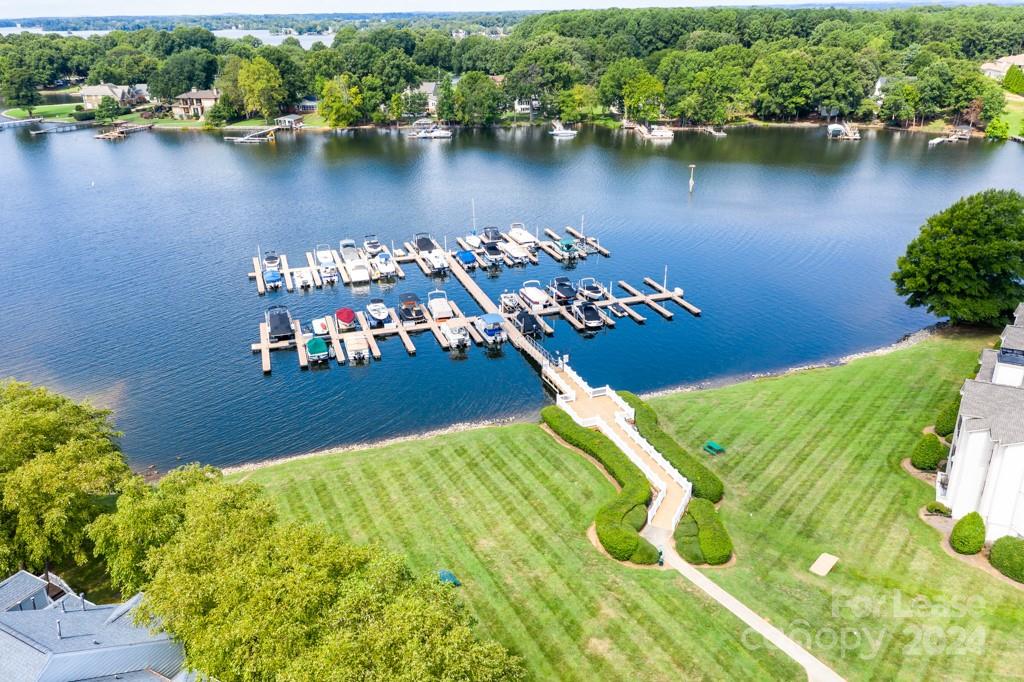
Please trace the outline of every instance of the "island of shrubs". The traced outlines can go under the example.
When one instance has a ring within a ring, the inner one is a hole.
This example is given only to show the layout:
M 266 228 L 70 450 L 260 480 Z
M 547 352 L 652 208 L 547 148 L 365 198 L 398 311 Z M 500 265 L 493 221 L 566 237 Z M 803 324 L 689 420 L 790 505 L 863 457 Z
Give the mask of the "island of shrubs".
M 733 551 L 732 541 L 713 504 L 707 500 L 695 497 L 690 502 L 674 533 L 677 551 L 690 564 L 701 564 L 720 565 L 726 563 L 732 555 Z

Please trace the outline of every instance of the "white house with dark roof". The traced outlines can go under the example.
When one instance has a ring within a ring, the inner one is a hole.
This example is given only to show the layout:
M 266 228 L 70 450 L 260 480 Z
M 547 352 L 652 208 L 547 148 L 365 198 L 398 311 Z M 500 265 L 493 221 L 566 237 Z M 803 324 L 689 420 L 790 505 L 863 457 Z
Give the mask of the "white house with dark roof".
M 980 369 L 975 379 L 967 379 L 961 391 L 961 404 L 945 469 L 939 472 L 936 483 L 937 500 L 950 507 L 954 520 L 976 511 L 983 517 L 986 528 L 986 541 L 991 542 L 1008 535 L 1024 538 L 1024 303 L 1017 308 L 1014 324 L 1004 329 L 999 350 L 987 349 L 982 353 Z
M 98 605 L 70 592 L 64 582 L 53 575 L 35 576 L 23 570 L 0 582 L 0 680 L 24 682 L 95 682 L 99 680 L 145 681 L 190 679 L 192 675 L 182 670 L 183 654 L 181 647 L 166 634 L 135 624 L 134 611 L 141 600 L 141 593 L 122 604 Z

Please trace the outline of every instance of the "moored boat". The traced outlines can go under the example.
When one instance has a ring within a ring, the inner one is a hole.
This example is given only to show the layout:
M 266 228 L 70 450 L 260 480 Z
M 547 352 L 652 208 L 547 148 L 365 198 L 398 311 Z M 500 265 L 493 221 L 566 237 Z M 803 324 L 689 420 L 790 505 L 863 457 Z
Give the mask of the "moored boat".
M 517 293 L 506 291 L 499 296 L 499 306 L 502 312 L 508 313 L 512 313 L 521 309 L 522 307 L 522 300 Z
M 397 266 L 392 256 L 386 249 L 374 255 L 372 263 L 381 278 L 388 279 L 394 278 L 397 274 Z
M 506 254 L 513 265 L 526 265 L 530 260 L 529 253 L 525 247 L 515 242 L 504 241 L 499 244 L 499 248 Z
M 543 307 L 552 301 L 541 285 L 540 280 L 526 280 L 523 284 L 518 293 L 526 304 L 532 308 Z
M 317 336 L 315 336 L 305 342 L 305 346 L 307 357 L 310 363 L 322 363 L 327 362 L 330 356 L 330 351 L 328 346 L 324 339 Z
M 399 297 L 400 303 L 398 311 L 399 318 L 402 323 L 407 325 L 418 324 L 426 321 L 422 310 L 420 299 L 416 294 L 410 293 L 406 293 Z
M 463 350 L 469 347 L 470 343 L 470 336 L 462 320 L 453 320 L 447 320 L 439 325 L 441 331 L 452 350 Z
M 577 290 L 569 278 L 564 276 L 557 276 L 549 284 L 547 289 L 552 298 L 559 304 L 564 305 L 576 298 L 577 294 Z
M 354 312 L 351 308 L 343 307 L 336 310 L 334 315 L 336 324 L 339 330 L 343 332 L 352 330 L 355 327 L 356 317 Z
M 355 241 L 351 239 L 345 239 L 340 241 L 340 254 L 345 267 L 353 284 L 369 283 L 371 280 L 371 275 L 368 263 L 360 254 Z
M 489 242 L 484 244 L 482 248 L 484 260 L 491 266 L 496 266 L 501 264 L 504 260 L 504 253 L 497 242 Z
M 263 256 L 263 266 L 265 270 L 277 270 L 280 268 L 281 262 L 280 256 L 274 250 L 267 250 Z
M 542 329 L 536 317 L 531 312 L 524 310 L 519 310 L 513 318 L 513 323 L 516 328 L 525 335 L 534 338 L 541 336 Z
M 471 251 L 467 250 L 460 250 L 456 252 L 456 257 L 461 265 L 466 269 L 472 270 L 478 265 L 475 254 Z
M 577 135 L 578 131 L 574 129 L 565 128 L 561 121 L 556 119 L 552 121 L 552 128 L 549 132 L 549 134 L 558 139 L 569 139 L 573 138 Z
M 538 246 L 538 240 L 536 236 L 528 231 L 523 223 L 512 223 L 508 234 L 509 238 L 521 245 L 531 250 L 536 250 Z
M 441 290 L 435 290 L 427 293 L 427 306 L 428 310 L 435 321 L 441 321 L 449 319 L 453 317 L 454 313 L 445 291 Z
M 564 260 L 569 261 L 574 261 L 582 255 L 579 249 L 577 241 L 571 238 L 565 237 L 555 243 L 556 250 L 560 253 Z
M 330 335 L 328 317 L 321 317 L 319 318 L 314 318 L 311 322 L 311 326 L 313 334 L 321 337 Z
M 313 284 L 313 280 L 308 270 L 309 269 L 298 269 L 293 271 L 293 276 L 296 286 L 300 289 L 307 289 L 311 288 Z
M 576 286 L 578 293 L 583 297 L 589 300 L 599 300 L 603 298 L 606 292 L 604 287 L 593 277 L 585 277 L 580 279 Z
M 473 323 L 481 335 L 485 344 L 489 346 L 499 346 L 507 340 L 507 335 L 504 328 L 504 319 L 501 315 L 494 313 L 487 313 L 475 318 Z
M 265 321 L 268 328 L 270 341 L 276 341 L 285 340 L 294 338 L 295 333 L 290 312 L 285 306 L 270 306 L 265 313 Z
M 589 329 L 599 329 L 604 326 L 604 322 L 596 305 L 592 301 L 576 300 L 571 307 L 571 312 L 576 319 L 583 324 L 584 328 Z
M 283 282 L 283 278 L 280 272 L 275 269 L 264 271 L 264 281 L 268 290 L 279 290 L 281 287 Z
M 390 321 L 390 311 L 382 299 L 376 298 L 371 300 L 366 306 L 366 310 L 369 317 L 369 321 L 376 326 L 382 326 Z
M 370 256 L 375 256 L 383 251 L 384 247 L 374 234 L 369 234 L 364 237 L 363 247 L 366 253 Z

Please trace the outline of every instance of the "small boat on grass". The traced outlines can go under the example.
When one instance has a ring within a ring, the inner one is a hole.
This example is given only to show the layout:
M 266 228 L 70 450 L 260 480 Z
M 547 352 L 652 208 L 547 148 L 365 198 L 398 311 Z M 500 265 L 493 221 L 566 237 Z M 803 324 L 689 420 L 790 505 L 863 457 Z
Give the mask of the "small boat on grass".
M 295 335 L 291 313 L 285 306 L 270 306 L 265 313 L 265 321 L 268 327 L 270 341 L 276 341 L 293 339 Z
M 501 315 L 494 313 L 488 313 L 475 318 L 473 323 L 481 335 L 485 344 L 492 347 L 499 346 L 503 344 L 507 339 L 507 335 L 504 328 L 504 319 Z
M 551 299 L 546 292 L 541 287 L 540 280 L 529 280 L 524 282 L 518 293 L 524 302 L 532 308 L 543 307 L 550 303 Z
M 390 321 L 390 311 L 382 299 L 377 298 L 371 300 L 366 306 L 366 310 L 369 317 L 369 321 L 376 326 L 382 326 Z
M 593 302 L 581 300 L 576 300 L 571 307 L 571 312 L 575 319 L 582 323 L 585 329 L 592 330 L 604 327 L 604 322 L 597 307 Z
M 335 311 L 335 321 L 339 331 L 343 332 L 351 330 L 355 328 L 356 318 L 354 311 L 350 308 L 346 307 L 342 307 Z
M 454 313 L 445 291 L 441 290 L 435 290 L 428 293 L 427 298 L 427 307 L 434 320 L 440 322 L 454 317 Z
M 330 351 L 328 346 L 324 339 L 318 336 L 315 336 L 305 342 L 305 346 L 308 359 L 310 363 L 324 363 L 328 361 L 330 357 Z
M 407 293 L 400 296 L 400 303 L 398 311 L 398 315 L 401 322 L 406 325 L 413 325 L 425 322 L 425 318 L 419 297 L 412 293 Z
M 583 297 L 589 300 L 595 301 L 604 298 L 606 291 L 604 287 L 593 277 L 583 277 L 576 285 L 578 293 Z
M 559 276 L 552 279 L 547 288 L 552 298 L 560 305 L 564 305 L 575 299 L 577 295 L 577 290 L 569 278 L 564 276 Z

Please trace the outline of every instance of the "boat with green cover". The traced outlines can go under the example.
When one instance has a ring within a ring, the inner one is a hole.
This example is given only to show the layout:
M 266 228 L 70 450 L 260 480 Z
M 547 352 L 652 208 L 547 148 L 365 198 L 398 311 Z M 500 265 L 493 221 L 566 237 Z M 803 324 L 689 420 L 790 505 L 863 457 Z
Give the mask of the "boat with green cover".
M 319 363 L 326 362 L 329 358 L 330 354 L 328 345 L 324 339 L 319 337 L 315 337 L 306 341 L 306 350 L 309 361 Z

